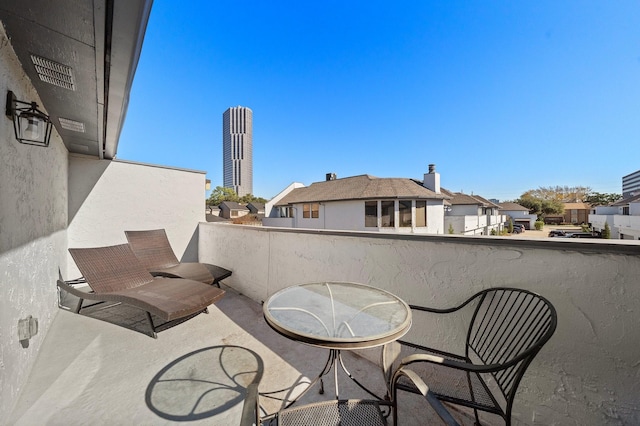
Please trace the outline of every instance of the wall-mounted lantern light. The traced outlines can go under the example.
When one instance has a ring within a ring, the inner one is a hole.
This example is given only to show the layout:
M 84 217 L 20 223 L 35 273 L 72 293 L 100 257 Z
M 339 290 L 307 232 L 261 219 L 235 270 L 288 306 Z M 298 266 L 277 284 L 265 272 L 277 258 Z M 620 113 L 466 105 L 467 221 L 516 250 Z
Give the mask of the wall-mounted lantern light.
M 37 103 L 17 100 L 13 92 L 9 91 L 7 94 L 6 107 L 6 115 L 12 119 L 16 138 L 20 143 L 48 147 L 50 140 L 52 125 L 49 116 L 38 109 Z

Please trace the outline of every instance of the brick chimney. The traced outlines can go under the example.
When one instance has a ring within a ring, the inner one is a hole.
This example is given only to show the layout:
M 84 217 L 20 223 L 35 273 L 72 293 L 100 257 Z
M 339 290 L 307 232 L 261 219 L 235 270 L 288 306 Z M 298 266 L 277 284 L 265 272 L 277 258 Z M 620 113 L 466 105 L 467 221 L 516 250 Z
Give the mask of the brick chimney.
M 440 175 L 435 170 L 435 164 L 429 164 L 429 172 L 425 174 L 424 173 L 424 177 L 423 186 L 426 188 L 431 190 L 437 194 L 441 194 L 440 187 Z

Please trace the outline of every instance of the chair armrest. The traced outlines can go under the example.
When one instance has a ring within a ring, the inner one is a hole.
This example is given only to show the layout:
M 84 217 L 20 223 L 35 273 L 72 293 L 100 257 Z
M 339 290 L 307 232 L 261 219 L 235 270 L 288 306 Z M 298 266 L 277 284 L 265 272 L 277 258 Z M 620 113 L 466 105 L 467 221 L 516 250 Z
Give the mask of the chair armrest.
M 478 297 L 478 294 L 472 296 L 459 305 L 451 308 L 442 309 L 432 308 L 410 304 L 409 307 L 412 309 L 417 310 L 434 313 L 444 314 L 454 312 L 463 308 L 477 297 Z
M 501 370 L 507 367 L 503 364 L 480 365 L 452 360 L 437 356 L 428 354 L 413 354 L 402 359 L 399 368 L 418 362 L 424 362 L 443 365 L 451 368 L 478 373 L 488 373 Z
M 449 308 L 443 309 L 433 308 L 415 305 L 409 305 L 410 309 L 415 310 L 433 313 L 441 314 L 445 314 L 453 312 L 459 309 L 460 307 Z
M 396 410 L 398 409 L 397 392 L 395 392 L 396 386 L 395 386 L 400 377 L 405 377 L 410 380 L 436 412 L 441 419 L 448 425 L 454 425 L 459 426 L 459 424 L 441 402 L 441 401 L 437 399 L 429 389 L 425 382 L 420 378 L 418 374 L 409 369 L 401 367 L 394 373 L 393 383 L 394 393 L 393 397 L 396 404 Z
M 252 383 L 247 387 L 246 392 L 246 396 L 243 408 L 240 426 L 260 426 L 259 411 L 259 401 L 258 384 Z

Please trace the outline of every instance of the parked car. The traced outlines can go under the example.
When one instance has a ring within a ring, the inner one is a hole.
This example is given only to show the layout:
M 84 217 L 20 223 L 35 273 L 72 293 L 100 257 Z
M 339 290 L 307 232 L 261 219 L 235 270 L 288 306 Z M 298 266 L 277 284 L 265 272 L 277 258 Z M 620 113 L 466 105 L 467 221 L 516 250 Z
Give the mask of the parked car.
M 595 235 L 589 232 L 575 232 L 577 233 L 573 233 L 569 236 L 572 238 L 599 238 L 599 236 L 597 235 Z
M 548 235 L 548 237 L 566 237 L 567 235 L 567 233 L 565 231 L 561 230 L 551 230 Z
M 525 228 L 523 224 L 517 223 L 513 223 L 513 233 L 517 234 L 525 232 Z M 508 228 L 509 224 L 508 222 L 506 223 L 505 224 L 505 228 Z

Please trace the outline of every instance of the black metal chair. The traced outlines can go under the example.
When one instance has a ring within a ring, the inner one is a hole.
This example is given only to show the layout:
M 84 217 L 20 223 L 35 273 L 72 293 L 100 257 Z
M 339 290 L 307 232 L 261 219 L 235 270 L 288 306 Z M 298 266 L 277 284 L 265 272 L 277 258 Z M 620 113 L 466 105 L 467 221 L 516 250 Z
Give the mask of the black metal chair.
M 389 423 L 388 419 L 392 413 L 393 425 L 398 425 L 398 412 L 397 385 L 400 380 L 411 383 L 416 393 L 421 394 L 445 424 L 455 426 L 459 424 L 436 397 L 431 392 L 429 388 L 417 374 L 405 367 L 399 368 L 392 374 L 391 370 L 394 359 L 399 352 L 393 344 L 384 347 L 382 354 L 382 364 L 385 377 L 391 377 L 389 384 L 390 393 L 388 400 L 336 399 L 290 407 L 261 418 L 258 388 L 259 383 L 254 383 L 247 388 L 247 397 L 244 403 L 241 426 L 350 426 L 385 426 Z
M 417 313 L 450 314 L 458 311 L 471 315 L 463 354 L 456 354 L 425 346 L 420 342 L 400 341 L 402 348 L 400 369 L 408 365 L 423 378 L 435 396 L 442 401 L 473 408 L 477 424 L 480 424 L 478 410 L 496 414 L 502 417 L 507 425 L 511 424 L 512 407 L 518 386 L 526 370 L 538 352 L 554 333 L 557 322 L 556 310 L 548 300 L 530 291 L 511 288 L 493 288 L 479 292 L 458 306 L 448 309 L 435 309 L 410 305 L 414 313 L 413 329 L 420 327 Z M 413 384 L 402 380 L 397 385 L 397 389 L 418 392 Z

